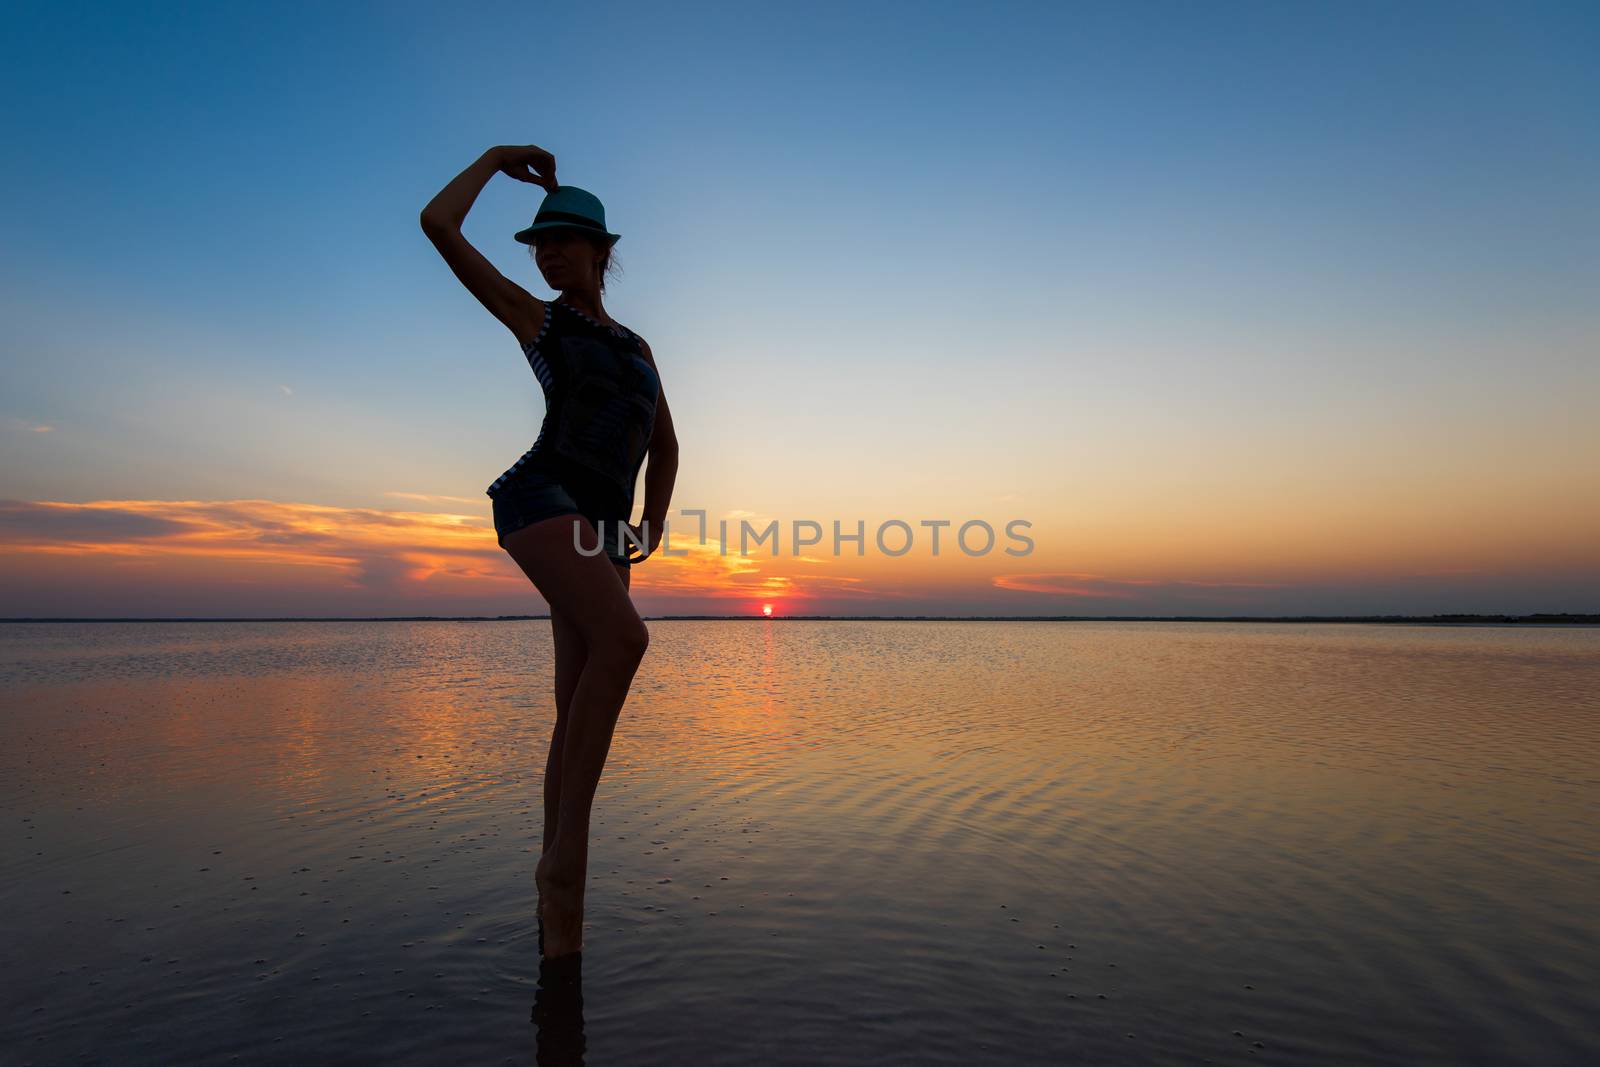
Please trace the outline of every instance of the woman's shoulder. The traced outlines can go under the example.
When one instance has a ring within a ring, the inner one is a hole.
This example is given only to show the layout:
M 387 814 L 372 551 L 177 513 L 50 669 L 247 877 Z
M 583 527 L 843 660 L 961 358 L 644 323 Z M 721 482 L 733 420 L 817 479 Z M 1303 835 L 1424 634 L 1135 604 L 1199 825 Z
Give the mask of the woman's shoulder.
M 652 368 L 655 368 L 655 362 L 648 343 L 644 338 L 633 331 L 629 328 L 628 333 L 638 347 L 640 355 L 650 364 Z

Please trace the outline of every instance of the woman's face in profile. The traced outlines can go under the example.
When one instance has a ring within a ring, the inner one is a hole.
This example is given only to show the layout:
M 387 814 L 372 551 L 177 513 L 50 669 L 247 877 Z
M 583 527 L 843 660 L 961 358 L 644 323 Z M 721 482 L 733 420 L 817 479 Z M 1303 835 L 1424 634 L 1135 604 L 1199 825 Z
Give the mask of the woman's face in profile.
M 556 227 L 538 232 L 533 236 L 536 263 L 547 284 L 553 289 L 560 290 L 570 287 L 580 280 L 593 277 L 601 254 L 590 239 L 576 228 Z

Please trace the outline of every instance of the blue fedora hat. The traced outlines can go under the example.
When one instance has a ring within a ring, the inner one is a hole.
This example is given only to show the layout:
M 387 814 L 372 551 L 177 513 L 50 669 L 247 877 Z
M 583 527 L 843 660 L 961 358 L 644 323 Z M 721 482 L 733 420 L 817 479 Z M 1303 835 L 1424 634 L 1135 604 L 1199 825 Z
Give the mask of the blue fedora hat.
M 572 185 L 559 185 L 555 190 L 547 193 L 538 210 L 531 225 L 515 234 L 514 239 L 521 243 L 533 244 L 533 234 L 541 230 L 563 227 L 583 230 L 609 240 L 609 244 L 614 244 L 621 236 L 607 232 L 603 205 L 599 199 L 587 191 Z

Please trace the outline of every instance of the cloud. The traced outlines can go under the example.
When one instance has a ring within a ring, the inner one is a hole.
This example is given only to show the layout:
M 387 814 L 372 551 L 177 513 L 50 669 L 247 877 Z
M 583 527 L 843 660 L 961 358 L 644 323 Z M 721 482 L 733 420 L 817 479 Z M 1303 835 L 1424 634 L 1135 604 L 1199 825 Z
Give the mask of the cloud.
M 16 430 L 24 432 L 45 433 L 52 432 L 55 428 L 48 424 L 37 423 L 30 420 L 9 416 L 0 418 L 0 425 L 9 430 Z
M 203 501 L 96 501 L 78 502 L 0 500 L 0 556 L 77 556 L 127 560 L 163 558 L 250 566 L 269 565 L 333 569 L 361 587 L 426 581 L 437 574 L 505 581 L 525 580 L 513 565 L 493 566 L 503 555 L 485 518 L 460 514 L 400 512 L 257 500 Z
M 1152 593 L 1164 593 L 1187 598 L 1196 590 L 1217 594 L 1243 589 L 1261 589 L 1284 588 L 1280 583 L 1202 581 L 1177 579 L 1122 579 L 1077 572 L 1044 572 L 996 576 L 991 582 L 995 587 L 1013 591 L 1086 598 L 1127 600 L 1146 596 Z
M 100 546 L 183 535 L 192 529 L 184 520 L 111 505 L 80 505 L 0 499 L 0 544 L 11 546 L 73 544 Z
M 326 573 L 333 587 L 409 595 L 434 591 L 508 593 L 528 590 L 528 579 L 496 543 L 485 499 L 472 499 L 476 513 L 355 508 L 260 500 L 183 501 L 109 500 L 82 502 L 0 500 L 0 554 L 13 572 L 29 566 L 28 559 L 73 557 L 122 569 L 153 564 L 198 569 L 212 582 L 280 567 Z M 779 596 L 791 601 L 823 596 L 862 599 L 900 594 L 874 592 L 862 578 L 822 573 L 814 557 L 792 564 L 799 573 L 784 573 L 791 560 L 719 553 L 714 535 L 701 546 L 693 522 L 687 532 L 672 534 L 673 557 L 659 551 L 631 575 L 634 592 L 656 595 L 676 594 L 716 600 Z M 435 503 L 461 498 L 395 491 L 388 496 Z M 94 573 L 85 567 L 82 581 L 94 582 Z
M 468 498 L 438 494 L 428 494 L 398 491 L 386 491 L 383 495 L 397 498 L 422 502 L 443 502 L 476 505 L 480 505 L 489 500 L 487 496 Z
M 720 553 L 714 531 L 709 529 L 706 544 L 697 543 L 697 524 L 690 521 L 687 532 L 679 533 L 669 524 L 667 540 L 647 562 L 633 570 L 632 590 L 657 595 L 693 596 L 698 598 L 742 600 L 759 597 L 780 597 L 789 602 L 826 597 L 856 599 L 897 598 L 899 594 L 872 587 L 864 578 L 846 575 L 817 574 L 808 565 L 793 573 L 785 573 L 791 563 L 813 564 L 827 562 L 813 557 L 757 555 L 739 556 L 737 538 L 730 536 L 728 555 Z M 674 555 L 664 555 L 663 548 L 670 547 Z
M 367 590 L 387 590 L 402 586 L 411 579 L 413 567 L 405 559 L 389 556 L 373 555 L 354 561 L 353 572 L 350 576 L 350 585 Z
M 194 500 L 0 501 L 0 557 L 10 581 L 21 581 L 32 570 L 72 576 L 73 588 L 104 582 L 110 575 L 141 571 L 170 576 L 170 584 L 282 586 L 375 595 L 393 602 L 424 603 L 450 596 L 522 597 L 532 593 L 526 576 L 495 542 L 487 499 L 473 499 L 471 508 L 432 511 L 336 506 L 265 500 Z M 777 600 L 789 612 L 802 603 L 900 603 L 927 595 L 928 589 L 893 581 L 887 573 L 862 573 L 859 566 L 812 555 L 738 554 L 734 537 L 724 555 L 712 530 L 701 545 L 696 522 L 680 532 L 672 523 L 669 543 L 631 573 L 631 590 L 642 597 L 725 605 L 733 601 Z M 1189 587 L 1216 592 L 1240 584 L 1138 581 L 1063 572 L 1004 575 L 993 580 L 994 587 L 1019 593 L 1125 599 L 1156 588 L 1177 595 Z M 442 506 L 456 498 L 395 490 L 390 497 Z M 961 601 L 973 585 L 946 585 L 942 594 Z

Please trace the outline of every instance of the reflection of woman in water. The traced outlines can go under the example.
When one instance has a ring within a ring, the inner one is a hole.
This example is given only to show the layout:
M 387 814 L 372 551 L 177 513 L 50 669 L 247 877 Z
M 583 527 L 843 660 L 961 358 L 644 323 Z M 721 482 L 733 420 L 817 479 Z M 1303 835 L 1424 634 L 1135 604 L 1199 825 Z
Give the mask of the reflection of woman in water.
M 498 541 L 549 603 L 555 653 L 556 722 L 546 766 L 543 853 L 537 865 L 542 953 L 549 959 L 580 952 L 591 806 L 619 714 L 648 643 L 648 631 L 629 598 L 630 566 L 647 559 L 660 542 L 678 462 L 677 439 L 649 346 L 633 332 L 611 320 L 600 304 L 615 235 L 606 230 L 602 202 L 577 186 L 558 186 L 552 154 L 530 145 L 493 147 L 445 186 L 421 212 L 421 226 L 462 284 L 515 335 L 545 395 L 546 413 L 535 444 L 488 488 Z M 497 171 L 547 191 L 532 225 L 513 236 L 530 247 L 546 283 L 561 294 L 555 301 L 539 300 L 502 274 L 466 240 L 459 229 L 478 193 Z M 629 525 L 635 482 L 647 455 L 649 461 L 641 523 Z

